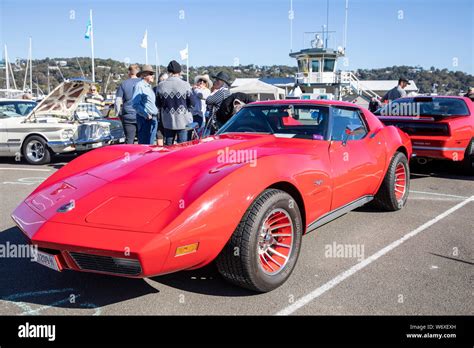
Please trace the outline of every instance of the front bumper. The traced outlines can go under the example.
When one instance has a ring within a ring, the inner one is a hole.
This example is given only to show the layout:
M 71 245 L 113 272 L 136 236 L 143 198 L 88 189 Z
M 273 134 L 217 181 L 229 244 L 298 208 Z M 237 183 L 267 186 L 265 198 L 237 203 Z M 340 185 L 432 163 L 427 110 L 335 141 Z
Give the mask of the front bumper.
M 51 141 L 48 142 L 48 145 L 51 150 L 56 153 L 63 153 L 79 151 L 84 151 L 98 148 L 109 145 L 116 144 L 125 143 L 125 137 L 118 137 L 110 135 L 108 136 L 96 139 L 78 140 Z
M 60 270 L 71 270 L 106 274 L 134 278 L 141 278 L 160 274 L 169 254 L 170 242 L 166 236 L 155 234 L 143 233 L 59 223 L 48 221 L 34 211 L 23 201 L 12 214 L 12 218 L 18 227 L 22 231 L 30 244 L 37 245 L 39 250 L 54 255 L 59 265 Z

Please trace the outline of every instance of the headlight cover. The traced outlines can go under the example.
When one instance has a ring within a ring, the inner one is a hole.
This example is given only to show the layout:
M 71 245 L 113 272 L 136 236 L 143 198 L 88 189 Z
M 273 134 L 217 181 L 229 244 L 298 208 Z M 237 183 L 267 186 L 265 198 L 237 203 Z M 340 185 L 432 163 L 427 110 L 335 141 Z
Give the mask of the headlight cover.
M 73 138 L 75 131 L 74 133 L 74 129 L 65 129 L 61 131 L 61 137 L 64 141 L 65 140 Z

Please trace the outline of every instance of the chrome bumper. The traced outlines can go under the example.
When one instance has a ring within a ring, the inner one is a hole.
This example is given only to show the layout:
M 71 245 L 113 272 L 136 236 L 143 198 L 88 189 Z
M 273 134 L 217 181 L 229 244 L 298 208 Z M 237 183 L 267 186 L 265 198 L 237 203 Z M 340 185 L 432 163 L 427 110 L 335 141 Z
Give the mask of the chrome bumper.
M 120 138 L 109 135 L 105 137 L 96 139 L 80 140 L 49 141 L 47 144 L 53 152 L 58 153 L 65 153 L 77 151 L 84 151 L 94 149 L 113 144 L 125 143 L 125 137 L 120 137 Z

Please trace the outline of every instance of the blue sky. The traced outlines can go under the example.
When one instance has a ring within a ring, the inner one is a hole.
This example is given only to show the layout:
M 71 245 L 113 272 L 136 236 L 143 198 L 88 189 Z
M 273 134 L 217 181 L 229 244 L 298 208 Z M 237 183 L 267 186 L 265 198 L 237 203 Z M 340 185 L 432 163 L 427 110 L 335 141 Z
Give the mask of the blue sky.
M 145 51 L 140 45 L 145 29 L 148 29 L 149 62 L 155 63 L 154 42 L 158 43 L 160 61 L 163 65 L 171 59 L 179 59 L 179 51 L 189 43 L 191 65 L 233 65 L 236 57 L 241 64 L 254 64 L 261 65 L 284 64 L 295 65 L 294 60 L 288 57 L 290 47 L 289 0 L 139 0 L 135 1 L 111 0 L 92 1 L 22 0 L 0 0 L 1 22 L 1 46 L 7 43 L 10 59 L 27 56 L 29 35 L 33 38 L 33 58 L 90 56 L 90 44 L 84 37 L 90 9 L 94 10 L 95 57 L 144 63 Z M 474 28 L 473 19 L 474 5 L 472 0 L 349 0 L 348 43 L 347 47 L 348 69 L 385 67 L 395 65 L 420 65 L 427 68 L 431 66 L 474 73 Z M 303 46 L 304 32 L 321 30 L 321 26 L 326 23 L 326 0 L 292 0 L 295 17 L 293 24 L 293 47 L 295 51 Z M 342 45 L 345 0 L 330 0 L 330 12 L 329 29 L 335 31 L 330 41 L 330 47 Z

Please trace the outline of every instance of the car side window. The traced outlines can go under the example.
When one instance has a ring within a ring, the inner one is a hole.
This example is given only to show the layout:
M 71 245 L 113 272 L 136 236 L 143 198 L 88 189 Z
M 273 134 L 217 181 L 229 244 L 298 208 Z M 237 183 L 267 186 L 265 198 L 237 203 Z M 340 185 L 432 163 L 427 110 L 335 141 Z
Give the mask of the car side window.
M 367 127 L 359 111 L 355 109 L 349 108 L 332 107 L 331 110 L 332 125 L 331 128 L 331 140 L 337 141 L 352 140 L 359 140 L 365 137 L 368 132 Z M 346 132 L 346 126 L 359 126 L 365 129 L 364 133 L 351 136 L 347 137 Z

